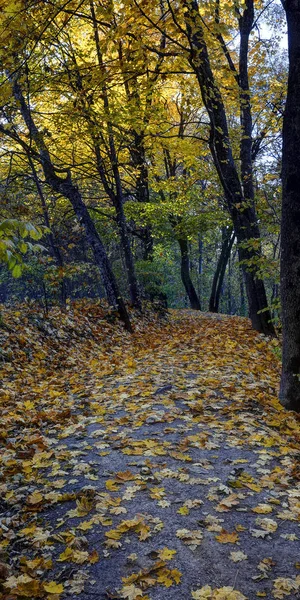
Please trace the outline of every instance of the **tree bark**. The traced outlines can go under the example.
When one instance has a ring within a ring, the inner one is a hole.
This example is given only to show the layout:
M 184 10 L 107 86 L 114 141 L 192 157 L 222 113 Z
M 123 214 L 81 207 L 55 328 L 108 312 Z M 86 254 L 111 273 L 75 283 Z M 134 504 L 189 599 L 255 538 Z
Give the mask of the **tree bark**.
M 137 202 L 144 204 L 149 202 L 148 169 L 146 161 L 146 157 L 144 141 L 144 133 L 139 133 L 134 130 L 132 131 L 134 142 L 130 148 L 130 153 L 133 166 L 139 171 L 136 178 L 136 198 Z M 153 261 L 153 240 L 150 225 L 146 225 L 140 229 L 143 246 L 143 259 Z
M 181 0 L 185 11 L 186 30 L 191 49 L 189 59 L 198 81 L 203 102 L 208 114 L 210 125 L 210 147 L 214 163 L 223 188 L 228 210 L 231 216 L 239 248 L 239 256 L 245 276 L 245 281 L 249 307 L 249 314 L 253 328 L 260 332 L 270 335 L 276 335 L 271 319 L 264 283 L 259 276 L 257 264 L 261 256 L 260 239 L 260 233 L 254 204 L 251 155 L 252 140 L 251 135 L 251 108 L 249 95 L 247 70 L 248 42 L 249 34 L 252 28 L 253 14 L 253 7 L 252 0 L 248 0 L 246 8 L 239 20 L 241 41 L 240 56 L 240 75 L 235 71 L 236 78 L 240 87 L 240 108 L 242 133 L 240 149 L 241 171 L 241 180 L 238 167 L 234 161 L 225 108 L 221 93 L 213 74 L 205 38 L 197 0 Z M 251 264 L 251 270 L 246 266 Z
M 123 43 L 120 39 L 118 50 L 120 67 L 123 77 L 123 82 L 128 104 L 133 103 L 135 107 L 140 113 L 140 118 L 138 130 L 133 125 L 130 131 L 133 141 L 128 147 L 133 166 L 137 169 L 136 184 L 136 200 L 141 203 L 148 203 L 150 199 L 149 188 L 148 167 L 146 159 L 145 140 L 145 132 L 149 123 L 153 99 L 155 92 L 155 84 L 158 79 L 164 59 L 164 52 L 166 44 L 166 36 L 164 30 L 162 30 L 159 47 L 160 51 L 151 76 L 147 68 L 147 57 L 144 58 L 145 62 L 143 66 L 144 70 L 147 71 L 147 87 L 145 95 L 144 102 L 141 100 L 139 80 L 138 78 L 139 70 L 128 79 L 128 67 L 131 72 L 132 66 L 130 63 L 132 60 L 132 54 L 124 58 Z M 153 244 L 152 229 L 150 224 L 147 224 L 140 228 L 140 236 L 143 246 L 143 259 L 153 261 Z M 163 23 L 165 19 L 165 12 L 163 3 L 160 3 L 161 17 Z
M 190 276 L 190 262 L 189 257 L 188 242 L 186 238 L 178 239 L 181 255 L 181 278 L 186 291 L 187 295 L 189 299 L 190 305 L 193 310 L 201 310 L 200 302 L 196 291 Z
M 286 12 L 288 31 L 289 71 L 287 97 L 283 125 L 282 183 L 283 184 L 281 234 L 281 292 L 283 344 L 282 371 L 280 393 L 280 401 L 286 408 L 300 412 L 300 167 L 298 158 L 300 145 L 300 6 L 298 0 L 286 0 L 284 7 Z
M 231 251 L 235 238 L 235 233 L 229 232 L 224 232 L 224 229 L 222 232 L 222 247 L 213 280 L 211 293 L 209 303 L 209 311 L 217 313 L 219 309 L 219 304 L 221 293 L 222 287 L 227 266 Z

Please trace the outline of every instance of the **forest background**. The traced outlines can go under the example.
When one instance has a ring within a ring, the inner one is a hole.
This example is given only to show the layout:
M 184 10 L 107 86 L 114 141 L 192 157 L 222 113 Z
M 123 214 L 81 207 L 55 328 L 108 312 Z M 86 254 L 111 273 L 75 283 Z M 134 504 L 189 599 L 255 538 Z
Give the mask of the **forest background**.
M 0 287 L 1 301 L 38 300 L 47 312 L 52 303 L 64 304 L 77 297 L 107 298 L 110 306 L 118 311 L 128 330 L 131 326 L 126 300 L 139 310 L 145 298 L 161 307 L 181 307 L 250 316 L 254 329 L 271 336 L 280 325 L 279 283 L 282 127 L 288 70 L 287 56 L 281 42 L 285 29 L 285 11 L 277 2 L 181 1 L 160 0 L 96 1 L 17 1 L 1 3 L 1 162 Z

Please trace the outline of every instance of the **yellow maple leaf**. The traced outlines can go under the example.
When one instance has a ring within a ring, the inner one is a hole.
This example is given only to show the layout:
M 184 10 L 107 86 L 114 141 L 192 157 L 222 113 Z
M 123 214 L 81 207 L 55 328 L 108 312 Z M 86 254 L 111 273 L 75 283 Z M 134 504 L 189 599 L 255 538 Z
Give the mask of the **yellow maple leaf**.
M 253 508 L 252 511 L 259 514 L 266 514 L 271 513 L 273 509 L 272 508 L 270 505 L 262 503 Z
M 166 587 L 170 587 L 175 584 L 179 584 L 181 579 L 182 574 L 179 570 L 175 569 L 170 570 L 172 569 L 164 568 L 165 567 L 158 569 L 157 574 L 157 582 L 160 583 Z
M 157 581 L 159 583 L 167 588 L 172 586 L 173 584 L 173 580 L 166 574 L 162 574 L 158 576 Z
M 172 569 L 170 572 L 170 573 L 176 584 L 179 584 L 181 580 L 182 574 L 178 569 Z
M 105 486 L 106 484 L 106 489 L 110 491 L 117 491 L 119 489 L 117 484 L 115 480 L 107 480 Z
M 177 552 L 176 550 L 172 550 L 166 547 L 165 547 L 159 551 L 158 554 L 159 558 L 162 560 L 171 560 L 176 553 Z
M 26 410 L 30 410 L 34 408 L 35 406 L 34 402 L 28 400 L 26 401 L 25 401 L 23 405 L 25 409 Z
M 23 574 L 17 577 L 14 576 L 8 577 L 5 583 L 5 587 L 14 592 L 17 596 L 22 596 L 28 598 L 39 597 L 41 591 L 40 586 L 40 582 L 26 574 Z
M 237 532 L 241 532 L 246 530 L 246 527 L 242 526 L 244 525 L 238 524 L 235 527 L 235 528 Z
M 165 497 L 165 491 L 163 487 L 152 487 L 154 488 L 150 488 L 150 497 L 154 499 L 161 499 L 164 495 Z
M 43 587 L 46 592 L 52 594 L 61 594 L 64 590 L 63 584 L 59 584 L 54 581 L 49 581 L 51 582 L 45 583 L 44 582 Z
M 202 588 L 192 592 L 192 596 L 194 600 L 246 600 L 246 598 L 243 594 L 236 590 L 231 587 L 226 586 L 226 587 L 212 589 L 208 584 Z
M 78 516 L 84 516 L 88 514 L 88 512 L 90 512 L 93 507 L 93 499 L 85 496 L 83 496 L 78 500 L 76 501 L 77 507 L 77 512 Z
M 57 560 L 61 562 L 66 561 L 68 561 L 72 559 L 73 557 L 73 550 L 70 548 L 66 548 L 65 551 L 60 554 Z
M 177 514 L 178 513 L 182 515 L 188 515 L 189 513 L 190 512 L 188 507 L 187 506 L 183 506 L 181 507 L 177 510 Z
M 117 530 L 111 530 L 107 532 L 106 531 L 105 536 L 108 538 L 114 540 L 119 540 L 121 536 L 121 532 Z
M 92 528 L 94 524 L 92 520 L 88 521 L 85 521 L 81 523 L 78 527 L 78 529 L 83 530 L 81 531 L 86 531 L 91 529 Z
M 139 528 L 138 530 L 139 534 L 139 540 L 143 541 L 147 539 L 150 535 L 150 530 L 149 526 L 142 524 Z
M 30 536 L 35 533 L 36 529 L 37 529 L 37 525 L 35 523 L 31 525 L 20 530 L 19 534 L 25 535 L 26 536 Z

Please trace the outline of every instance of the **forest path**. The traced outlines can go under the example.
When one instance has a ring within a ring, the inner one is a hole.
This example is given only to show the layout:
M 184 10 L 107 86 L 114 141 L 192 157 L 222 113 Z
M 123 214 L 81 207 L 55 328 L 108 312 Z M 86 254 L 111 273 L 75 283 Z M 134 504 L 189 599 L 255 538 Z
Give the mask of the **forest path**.
M 130 343 L 108 346 L 104 359 L 98 347 L 93 349 L 90 360 L 78 365 L 78 348 L 69 354 L 67 367 L 60 371 L 60 383 L 72 387 L 57 422 L 43 428 L 44 440 L 34 455 L 24 459 L 25 479 L 14 475 L 5 489 L 4 532 L 14 529 L 14 534 L 4 536 L 3 550 L 9 546 L 13 565 L 24 572 L 9 575 L 3 598 L 43 597 L 53 600 L 85 600 L 123 598 L 131 600 L 175 600 L 179 599 L 236 600 L 260 598 L 300 598 L 299 562 L 300 508 L 299 472 L 296 461 L 299 456 L 299 427 L 294 417 L 281 409 L 276 399 L 279 371 L 273 348 L 274 344 L 251 330 L 247 319 L 200 314 L 189 311 L 173 311 L 170 321 L 136 333 Z M 53 373 L 43 378 L 42 389 L 55 388 Z

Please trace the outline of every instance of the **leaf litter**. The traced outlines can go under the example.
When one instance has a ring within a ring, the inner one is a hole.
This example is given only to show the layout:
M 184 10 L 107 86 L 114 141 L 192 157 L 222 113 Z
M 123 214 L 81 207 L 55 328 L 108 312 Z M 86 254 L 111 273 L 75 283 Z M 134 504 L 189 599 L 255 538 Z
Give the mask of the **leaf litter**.
M 146 313 L 143 320 L 134 317 L 135 333 L 130 337 L 100 303 L 74 303 L 65 313 L 53 308 L 46 318 L 33 307 L 2 310 L 4 326 L 0 330 L 1 343 L 0 506 L 0 599 L 44 598 L 48 600 L 124 598 L 131 600 L 163 600 L 183 598 L 230 600 L 261 598 L 299 598 L 300 576 L 297 555 L 300 537 L 299 416 L 285 411 L 277 402 L 279 366 L 274 349 L 278 343 L 253 332 L 247 319 L 186 311 L 171 311 L 167 321 Z

